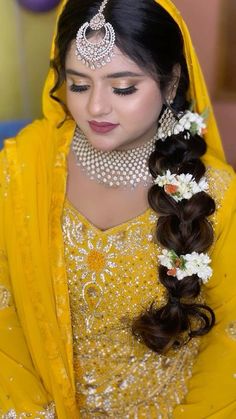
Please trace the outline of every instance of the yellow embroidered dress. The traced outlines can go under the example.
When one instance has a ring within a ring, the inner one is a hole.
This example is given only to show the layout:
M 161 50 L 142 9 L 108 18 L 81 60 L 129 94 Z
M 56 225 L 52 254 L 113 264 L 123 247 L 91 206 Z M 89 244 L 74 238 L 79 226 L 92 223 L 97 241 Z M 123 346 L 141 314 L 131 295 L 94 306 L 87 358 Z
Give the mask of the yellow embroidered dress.
M 175 406 L 181 403 L 187 393 L 188 381 L 192 374 L 193 366 L 199 350 L 200 339 L 195 339 L 182 348 L 171 352 L 168 356 L 157 355 L 131 335 L 131 320 L 153 302 L 160 307 L 165 301 L 165 290 L 158 280 L 157 269 L 158 246 L 154 243 L 153 233 L 157 220 L 156 214 L 150 209 L 141 215 L 119 226 L 102 231 L 95 227 L 71 205 L 66 198 L 63 214 L 63 232 L 73 330 L 74 364 L 77 402 L 82 417 L 145 418 L 171 418 Z M 208 170 L 207 174 L 211 194 L 214 198 L 219 210 L 221 201 L 231 177 L 228 173 Z
M 168 357 L 158 355 L 140 343 L 132 335 L 130 328 L 130 320 L 151 304 L 154 299 L 159 305 L 164 303 L 164 291 L 157 280 L 157 249 L 153 241 L 152 230 L 156 222 L 156 215 L 149 210 L 133 220 L 103 232 L 89 224 L 67 201 L 64 208 L 63 227 L 73 329 L 74 349 L 74 362 L 77 398 L 82 417 L 103 417 L 103 415 L 114 418 L 155 417 L 172 412 L 173 406 L 181 400 L 186 391 L 186 381 L 192 370 L 193 359 L 196 354 L 199 341 L 195 341 Z
M 214 116 L 199 65 L 188 32 L 180 15 L 170 0 L 157 0 L 177 21 L 183 35 L 190 80 L 189 96 L 194 99 L 196 111 L 200 113 L 208 107 L 210 114 L 206 139 L 208 151 L 204 157 L 211 185 L 211 192 L 217 203 L 217 211 L 214 219 L 215 243 L 211 250 L 213 276 L 203 289 L 203 297 L 215 311 L 217 323 L 210 333 L 166 357 L 156 355 L 131 336 L 130 319 L 154 299 L 158 305 L 165 296 L 157 278 L 156 259 L 158 249 L 151 239 L 155 218 L 151 210 L 128 222 L 104 232 L 94 228 L 66 201 L 67 158 L 75 126 L 74 121 L 67 121 L 60 129 L 56 128 L 64 116 L 63 108 L 50 98 L 49 92 L 54 84 L 54 72 L 50 70 L 44 93 L 44 118 L 31 124 L 15 138 L 7 140 L 0 155 L 0 419 L 42 418 L 75 419 L 82 417 L 131 417 L 189 419 L 234 419 L 236 411 L 236 278 L 235 250 L 236 230 L 236 177 L 233 170 L 226 164 Z M 59 96 L 65 100 L 63 88 Z

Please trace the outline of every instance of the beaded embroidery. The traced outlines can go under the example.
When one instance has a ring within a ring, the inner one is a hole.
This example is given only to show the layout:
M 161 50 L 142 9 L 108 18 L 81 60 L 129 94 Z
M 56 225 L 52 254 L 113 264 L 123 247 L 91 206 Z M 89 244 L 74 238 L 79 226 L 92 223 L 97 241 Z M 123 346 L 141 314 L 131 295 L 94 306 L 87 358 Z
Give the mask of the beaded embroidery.
M 216 209 L 220 209 L 221 203 L 232 179 L 232 174 L 224 170 L 215 169 L 211 167 L 208 167 L 206 173 L 207 177 L 209 180 L 209 195 L 212 196 L 215 201 L 216 205 Z
M 9 307 L 10 303 L 11 296 L 10 292 L 7 288 L 2 285 L 0 285 L 0 310 L 4 309 L 8 307 Z
M 73 331 L 74 353 L 74 365 L 76 381 L 77 399 L 82 417 L 86 418 L 91 415 L 98 417 L 104 416 L 130 418 L 140 417 L 171 418 L 175 406 L 182 402 L 187 392 L 187 383 L 192 374 L 192 370 L 199 348 L 199 339 L 194 339 L 178 350 L 172 350 L 168 356 L 158 355 L 151 351 L 132 336 L 130 326 L 133 317 L 137 315 L 153 301 L 159 306 L 165 303 L 165 291 L 157 279 L 157 246 L 153 240 L 153 233 L 157 220 L 156 214 L 151 210 L 129 222 L 103 232 L 90 225 L 67 201 L 62 219 Z M 206 173 L 209 183 L 210 194 L 216 201 L 216 208 L 220 208 L 222 200 L 232 178 L 229 173 L 208 168 Z M 210 220 L 215 226 L 216 214 Z
M 34 414 L 24 412 L 18 413 L 13 409 L 11 409 L 6 413 L 2 415 L 1 414 L 1 419 L 20 419 L 27 418 L 38 419 L 42 418 L 47 419 L 56 419 L 55 407 L 54 403 L 51 402 L 47 407 L 46 405 L 43 411 L 38 411 L 33 415 Z
M 4 282 L 5 281 L 8 279 L 9 275 L 7 268 L 7 257 L 4 251 L 0 249 L 0 310 L 2 310 L 8 307 L 9 307 L 11 299 L 11 294 L 8 288 L 3 284 L 1 284 L 1 278 Z
M 227 326 L 226 331 L 226 332 L 231 339 L 235 341 L 236 341 L 236 321 L 233 321 Z
M 157 217 L 151 210 L 122 225 L 102 232 L 91 225 L 66 201 L 63 218 L 63 230 L 73 330 L 74 352 L 74 367 L 76 380 L 77 398 L 81 416 L 85 418 L 107 416 L 113 418 L 150 417 L 168 418 L 176 404 L 181 402 L 187 391 L 187 381 L 191 374 L 193 363 L 198 351 L 199 341 L 194 340 L 184 347 L 172 352 L 168 357 L 156 354 L 138 341 L 131 333 L 131 320 L 154 300 L 158 306 L 165 302 L 165 289 L 157 280 L 157 247 L 153 242 L 152 230 L 157 221 Z
M 3 198 L 7 198 L 8 194 L 8 190 L 10 181 L 10 177 L 8 167 L 6 156 L 4 155 L 2 159 L 2 170 L 4 182 L 1 184 L 0 182 L 0 193 L 2 193 Z M 1 190 L 2 188 L 2 192 Z

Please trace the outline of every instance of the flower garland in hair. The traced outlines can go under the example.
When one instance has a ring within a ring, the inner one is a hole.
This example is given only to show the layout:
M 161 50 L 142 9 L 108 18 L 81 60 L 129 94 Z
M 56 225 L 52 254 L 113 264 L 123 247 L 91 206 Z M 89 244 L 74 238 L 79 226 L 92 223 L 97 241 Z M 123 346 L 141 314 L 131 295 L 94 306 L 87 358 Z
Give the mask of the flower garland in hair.
M 184 199 L 189 199 L 195 194 L 201 192 L 207 192 L 209 187 L 205 177 L 202 177 L 199 182 L 195 182 L 193 175 L 188 173 L 179 175 L 171 173 L 169 169 L 162 175 L 160 175 L 155 178 L 154 183 L 160 187 L 163 187 L 165 192 L 169 195 L 172 196 L 175 201 L 178 202 Z
M 158 257 L 159 263 L 163 266 L 167 268 L 167 275 L 175 277 L 179 280 L 181 280 L 188 276 L 197 275 L 205 285 L 212 275 L 212 269 L 210 266 L 211 260 L 207 254 L 203 253 L 191 252 L 193 253 L 178 256 L 174 250 L 163 249 L 161 253 Z M 184 199 L 191 199 L 194 194 L 201 192 L 207 192 L 209 188 L 208 182 L 204 176 L 197 183 L 192 174 L 173 174 L 170 170 L 166 170 L 162 175 L 158 175 L 154 180 L 154 184 L 164 188 L 164 191 L 169 195 L 177 202 L 178 202 Z M 177 135 L 182 132 L 188 132 L 184 137 L 188 141 L 191 137 L 191 135 L 198 135 L 202 136 L 206 131 L 206 119 L 208 115 L 208 111 L 204 111 L 201 115 L 187 110 L 188 111 L 178 113 L 178 120 L 175 121 L 170 129 L 165 134 L 166 137 Z M 160 128 L 159 139 L 164 140 L 164 134 Z
M 171 137 L 173 135 L 177 135 L 181 133 L 186 132 L 185 139 L 190 139 L 192 134 L 194 136 L 197 135 L 202 136 L 207 130 L 206 120 L 208 116 L 208 110 L 206 110 L 201 114 L 199 114 L 190 110 L 182 111 L 175 115 L 174 115 L 172 110 L 168 107 L 160 120 L 161 123 L 158 129 L 158 139 L 164 142 L 167 137 Z
M 158 257 L 160 264 L 168 269 L 167 275 L 177 277 L 178 280 L 182 280 L 184 278 L 188 276 L 197 275 L 202 281 L 205 285 L 207 283 L 212 274 L 212 269 L 209 265 L 211 260 L 207 254 L 194 252 L 190 254 L 182 255 L 179 256 L 172 250 L 163 249 L 162 253 Z
M 192 135 L 196 135 L 197 134 L 201 136 L 202 135 L 206 132 L 207 125 L 206 124 L 207 112 L 203 112 L 202 114 L 195 113 L 190 111 L 191 110 L 188 110 L 183 113 L 181 113 L 178 115 L 180 118 L 176 123 L 174 126 L 173 131 L 173 135 L 177 135 L 182 132 L 187 131 L 189 131 Z

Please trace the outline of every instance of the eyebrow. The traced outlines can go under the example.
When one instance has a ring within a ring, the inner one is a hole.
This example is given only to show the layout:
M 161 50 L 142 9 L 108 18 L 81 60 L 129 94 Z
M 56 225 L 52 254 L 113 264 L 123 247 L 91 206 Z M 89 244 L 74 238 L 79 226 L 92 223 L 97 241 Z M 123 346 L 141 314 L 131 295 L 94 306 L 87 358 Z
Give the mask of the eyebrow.
M 122 72 L 118 72 L 110 74 L 107 74 L 107 75 L 103 77 L 103 79 L 108 78 L 108 79 L 113 78 L 132 77 L 142 77 L 145 75 L 129 71 L 124 71 Z M 84 73 L 76 71 L 72 69 L 66 69 L 66 74 L 78 76 L 86 78 L 90 78 L 89 76 Z

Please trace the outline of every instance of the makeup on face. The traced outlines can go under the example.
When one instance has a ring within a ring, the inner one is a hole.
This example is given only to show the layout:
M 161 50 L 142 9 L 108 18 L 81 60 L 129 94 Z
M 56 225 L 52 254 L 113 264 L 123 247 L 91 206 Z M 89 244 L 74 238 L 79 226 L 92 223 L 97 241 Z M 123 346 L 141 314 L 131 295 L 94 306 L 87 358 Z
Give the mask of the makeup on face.
M 92 130 L 97 133 L 107 133 L 115 129 L 120 124 L 112 124 L 104 122 L 103 123 L 99 123 L 96 121 L 89 121 L 89 124 Z
M 112 90 L 114 94 L 122 96 L 130 95 L 134 93 L 138 90 L 137 88 L 138 80 L 144 77 L 145 75 L 141 73 L 137 73 L 129 71 L 121 71 L 114 73 L 105 75 L 100 79 L 103 81 L 108 81 L 108 85 Z M 68 68 L 66 71 L 67 77 L 69 81 L 69 87 L 71 91 L 77 93 L 81 93 L 86 91 L 95 83 L 88 74 L 79 72 L 73 69 Z
M 79 61 L 75 55 L 75 48 L 73 45 L 67 56 L 66 63 L 66 81 L 67 103 L 68 108 L 72 116 L 80 128 L 94 147 L 105 151 L 109 151 L 137 147 L 155 135 L 157 127 L 157 121 L 163 105 L 162 96 L 159 86 L 155 80 L 149 75 L 144 73 L 133 61 L 116 48 L 116 53 L 110 63 L 103 67 L 94 71 L 88 68 Z

